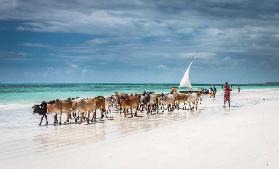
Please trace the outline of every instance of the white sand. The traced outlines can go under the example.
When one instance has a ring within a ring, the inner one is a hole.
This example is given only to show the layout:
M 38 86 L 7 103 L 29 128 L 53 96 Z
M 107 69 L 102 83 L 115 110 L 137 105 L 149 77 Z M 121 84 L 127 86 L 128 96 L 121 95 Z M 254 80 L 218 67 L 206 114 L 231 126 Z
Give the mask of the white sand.
M 232 97 L 233 101 L 231 110 L 221 108 L 222 104 L 221 94 L 214 102 L 206 98 L 201 108 L 201 111 L 193 112 L 184 112 L 160 115 L 148 118 L 118 119 L 112 122 L 107 121 L 103 124 L 75 126 L 77 125 L 57 127 L 50 126 L 46 128 L 40 128 L 34 125 L 23 132 L 10 135 L 5 132 L 16 132 L 8 127 L 0 128 L 0 135 L 2 140 L 0 142 L 0 163 L 1 169 L 12 168 L 26 168 L 30 169 L 45 168 L 61 168 L 65 169 L 70 168 L 119 168 L 123 169 L 130 168 L 136 168 L 140 169 L 145 168 L 164 168 L 168 169 L 175 168 L 206 169 L 261 169 L 266 168 L 279 169 L 279 113 L 278 109 L 279 101 L 279 90 L 260 90 L 256 91 L 245 91 L 240 94 L 233 93 Z

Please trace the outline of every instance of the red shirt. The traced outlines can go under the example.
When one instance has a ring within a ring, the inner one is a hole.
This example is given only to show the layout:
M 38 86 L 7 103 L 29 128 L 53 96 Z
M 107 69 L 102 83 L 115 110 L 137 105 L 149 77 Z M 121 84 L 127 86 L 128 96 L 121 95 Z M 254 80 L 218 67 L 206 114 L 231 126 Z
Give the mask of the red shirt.
M 228 85 L 227 84 L 224 88 L 224 94 L 226 95 L 230 95 L 231 87 Z

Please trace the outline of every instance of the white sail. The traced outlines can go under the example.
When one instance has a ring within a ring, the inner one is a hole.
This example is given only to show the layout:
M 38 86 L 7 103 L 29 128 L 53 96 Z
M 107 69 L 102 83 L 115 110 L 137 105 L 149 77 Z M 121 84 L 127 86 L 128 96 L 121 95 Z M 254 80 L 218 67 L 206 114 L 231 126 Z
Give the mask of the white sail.
M 183 78 L 182 78 L 180 83 L 179 88 L 184 87 L 188 87 L 186 88 L 192 89 L 192 86 L 190 80 L 190 73 L 189 75 L 190 68 L 192 64 L 193 61 L 192 60 L 188 67 L 185 73 L 184 74 Z

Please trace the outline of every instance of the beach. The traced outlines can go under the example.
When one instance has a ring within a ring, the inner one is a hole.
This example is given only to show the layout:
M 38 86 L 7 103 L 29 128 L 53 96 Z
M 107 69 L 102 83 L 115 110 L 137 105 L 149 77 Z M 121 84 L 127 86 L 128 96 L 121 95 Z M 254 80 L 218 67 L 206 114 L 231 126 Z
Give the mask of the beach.
M 240 94 L 233 90 L 231 108 L 223 108 L 222 92 L 218 92 L 215 100 L 211 99 L 207 96 L 203 96 L 203 100 L 196 111 L 178 110 L 151 115 L 139 114 L 143 117 L 125 118 L 116 113 L 111 114 L 112 120 L 108 119 L 94 124 L 77 124 L 57 126 L 37 126 L 40 117 L 32 114 L 31 104 L 2 104 L 0 111 L 0 164 L 3 169 L 27 168 L 31 169 L 42 168 L 132 168 L 186 168 L 199 169 L 210 168 L 214 169 L 219 168 L 233 169 L 238 168 L 252 169 L 273 168 L 278 168 L 279 145 L 279 120 L 278 116 L 279 92 L 278 88 L 272 89 L 262 89 L 242 90 Z

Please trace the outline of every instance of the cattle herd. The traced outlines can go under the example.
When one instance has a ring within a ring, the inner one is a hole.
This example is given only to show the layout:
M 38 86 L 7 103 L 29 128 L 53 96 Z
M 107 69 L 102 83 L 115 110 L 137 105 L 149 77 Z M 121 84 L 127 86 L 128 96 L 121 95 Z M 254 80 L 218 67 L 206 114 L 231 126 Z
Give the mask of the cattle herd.
M 151 92 L 145 92 L 142 94 L 131 94 L 117 93 L 108 97 L 99 96 L 94 98 L 69 98 L 65 100 L 61 100 L 57 99 L 49 102 L 44 102 L 40 105 L 33 105 L 33 113 L 37 113 L 42 116 L 39 124 L 40 126 L 44 117 L 46 120 L 46 126 L 48 123 L 47 114 L 53 114 L 54 120 L 54 125 L 62 124 L 61 119 L 62 115 L 65 114 L 67 118 L 64 124 L 71 123 L 71 120 L 74 120 L 74 123 L 79 123 L 86 122 L 88 123 L 96 121 L 96 113 L 100 113 L 100 119 L 104 118 L 104 117 L 108 118 L 108 114 L 113 110 L 120 113 L 120 116 L 123 112 L 125 118 L 128 113 L 131 117 L 138 116 L 138 112 L 145 112 L 151 115 L 160 111 L 162 114 L 165 110 L 169 111 L 173 111 L 175 109 L 190 110 L 197 109 L 198 103 L 200 103 L 201 99 L 202 92 L 184 93 L 162 94 L 158 94 Z

